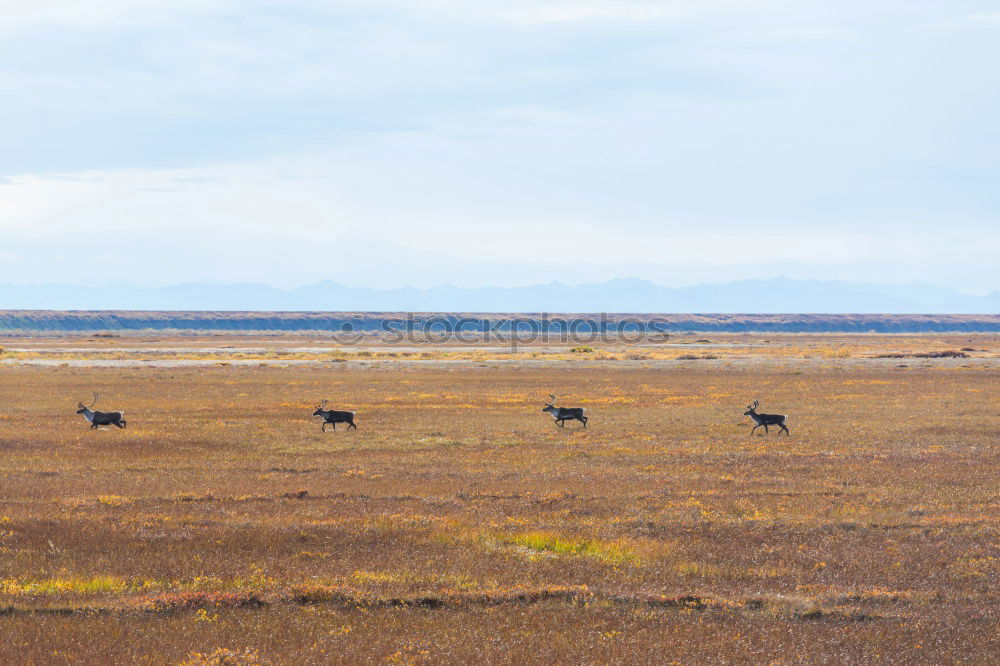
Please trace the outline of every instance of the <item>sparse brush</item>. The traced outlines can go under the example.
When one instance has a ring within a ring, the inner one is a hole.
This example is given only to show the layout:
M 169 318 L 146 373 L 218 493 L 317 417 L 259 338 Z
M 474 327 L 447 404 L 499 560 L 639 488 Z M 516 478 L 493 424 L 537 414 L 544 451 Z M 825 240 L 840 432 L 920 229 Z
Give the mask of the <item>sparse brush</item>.
M 967 353 L 963 351 L 949 350 L 942 351 L 935 351 L 918 353 L 913 355 L 916 358 L 967 358 L 969 357 Z
M 879 354 L 875 358 L 888 358 L 892 359 L 907 358 L 922 358 L 926 359 L 947 358 L 970 358 L 966 350 L 961 351 L 949 350 L 935 351 L 908 353 L 895 352 Z

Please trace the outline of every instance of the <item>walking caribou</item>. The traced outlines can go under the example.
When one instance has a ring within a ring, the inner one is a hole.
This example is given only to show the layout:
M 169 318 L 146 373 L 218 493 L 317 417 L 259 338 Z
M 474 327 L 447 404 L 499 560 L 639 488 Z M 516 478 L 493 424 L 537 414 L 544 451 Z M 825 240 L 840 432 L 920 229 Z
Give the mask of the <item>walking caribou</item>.
M 789 431 L 784 422 L 787 417 L 784 415 L 756 413 L 756 409 L 759 405 L 759 401 L 755 400 L 752 405 L 748 406 L 747 411 L 743 414 L 750 416 L 754 421 L 756 425 L 751 429 L 751 435 L 759 427 L 764 426 L 767 434 L 769 425 L 777 425 L 788 435 L 790 435 Z
M 588 418 L 584 414 L 586 408 L 574 408 L 556 407 L 555 404 L 557 397 L 550 393 L 551 403 L 546 403 L 546 407 L 542 409 L 542 412 L 547 412 L 551 414 L 559 427 L 565 427 L 565 420 L 577 420 L 581 422 L 586 429 Z
M 326 410 L 325 407 L 328 401 L 324 399 L 321 404 L 312 415 L 323 417 L 322 430 L 324 433 L 326 424 L 333 424 L 333 429 L 336 430 L 336 424 L 341 423 L 349 423 L 348 428 L 352 428 L 357 429 L 354 420 L 355 412 L 348 411 Z
M 99 394 L 95 392 L 93 403 L 89 406 L 85 406 L 82 402 L 78 403 L 78 409 L 76 413 L 81 414 L 91 423 L 91 429 L 96 429 L 102 425 L 114 425 L 120 428 L 125 428 L 127 424 L 122 411 L 108 412 L 94 411 L 93 408 L 99 398 Z

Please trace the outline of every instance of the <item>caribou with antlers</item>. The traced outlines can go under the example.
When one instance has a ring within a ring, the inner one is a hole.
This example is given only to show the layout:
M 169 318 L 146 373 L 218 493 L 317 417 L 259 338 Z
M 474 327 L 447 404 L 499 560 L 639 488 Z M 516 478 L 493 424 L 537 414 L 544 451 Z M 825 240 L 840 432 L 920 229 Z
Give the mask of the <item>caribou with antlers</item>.
M 335 431 L 337 423 L 349 423 L 348 428 L 352 428 L 357 429 L 354 420 L 355 412 L 348 411 L 326 410 L 325 407 L 328 401 L 324 399 L 321 404 L 312 415 L 323 417 L 322 430 L 324 433 L 326 424 L 332 424 Z
M 90 406 L 86 406 L 82 402 L 78 403 L 78 409 L 76 413 L 81 414 L 91 423 L 91 429 L 96 429 L 102 425 L 114 425 L 120 428 L 125 428 L 127 424 L 123 411 L 109 412 L 94 411 L 93 409 L 100 395 L 95 392 L 93 401 Z
M 555 404 L 557 397 L 550 393 L 551 403 L 546 403 L 546 407 L 542 409 L 542 413 L 547 412 L 551 414 L 559 427 L 565 427 L 565 420 L 577 420 L 581 422 L 586 429 L 588 417 L 584 416 L 585 408 L 574 408 L 556 407 Z
M 755 400 L 752 405 L 748 406 L 747 411 L 743 414 L 750 416 L 756 424 L 751 431 L 751 435 L 759 427 L 764 426 L 767 434 L 769 425 L 777 425 L 788 435 L 790 435 L 789 431 L 784 422 L 787 417 L 784 415 L 756 413 L 756 409 L 759 405 L 759 401 Z

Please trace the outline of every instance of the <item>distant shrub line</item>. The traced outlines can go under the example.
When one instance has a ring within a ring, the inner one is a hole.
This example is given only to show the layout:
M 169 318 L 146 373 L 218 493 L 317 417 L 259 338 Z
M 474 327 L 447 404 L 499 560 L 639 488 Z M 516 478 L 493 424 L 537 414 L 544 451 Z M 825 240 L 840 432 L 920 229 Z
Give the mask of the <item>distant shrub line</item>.
M 0 330 L 13 331 L 94 332 L 102 336 L 113 337 L 116 331 L 164 330 L 198 332 L 221 331 L 308 331 L 327 332 L 349 336 L 364 333 L 383 333 L 407 338 L 410 333 L 416 332 L 439 341 L 461 342 L 462 335 L 517 332 L 524 334 L 543 332 L 552 335 L 568 334 L 581 342 L 584 335 L 609 332 L 621 335 L 656 335 L 693 332 L 878 333 L 956 332 L 1000 332 L 1000 315 L 868 315 L 846 314 L 554 314 L 539 313 L 523 314 L 403 313 L 361 312 L 82 311 L 0 310 Z
M 0 606 L 0 617 L 18 615 L 54 616 L 136 613 L 169 614 L 209 610 L 234 609 L 254 609 L 283 604 L 307 606 L 324 605 L 348 609 L 413 608 L 432 609 L 518 605 L 531 605 L 549 602 L 577 605 L 600 603 L 625 607 L 671 609 L 692 611 L 755 612 L 770 610 L 801 619 L 870 620 L 876 617 L 848 609 L 822 608 L 810 603 L 802 607 L 800 601 L 777 598 L 754 598 L 735 600 L 688 594 L 675 595 L 615 594 L 596 592 L 583 585 L 514 586 L 507 588 L 426 593 L 409 596 L 376 596 L 348 587 L 320 585 L 308 585 L 269 595 L 247 592 L 211 592 L 207 591 L 173 592 L 150 596 L 130 597 L 119 602 L 93 606 L 81 605 L 35 608 L 12 605 Z
M 936 351 L 912 353 L 892 353 L 880 354 L 875 358 L 889 358 L 893 359 L 910 358 L 969 358 L 969 354 L 965 351 L 946 350 L 942 351 Z

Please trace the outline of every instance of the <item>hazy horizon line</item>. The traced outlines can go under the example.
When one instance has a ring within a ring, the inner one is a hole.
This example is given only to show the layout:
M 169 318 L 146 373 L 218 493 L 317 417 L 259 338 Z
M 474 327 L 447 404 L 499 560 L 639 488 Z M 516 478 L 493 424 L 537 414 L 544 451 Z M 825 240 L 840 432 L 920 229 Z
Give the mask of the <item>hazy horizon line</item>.
M 666 289 L 681 289 L 705 286 L 724 285 L 751 282 L 773 282 L 839 284 L 861 287 L 878 287 L 911 288 L 930 287 L 975 297 L 987 296 L 1000 291 L 1000 286 L 984 286 L 974 289 L 949 286 L 929 281 L 878 282 L 815 278 L 796 278 L 780 275 L 769 277 L 749 277 L 715 281 L 696 281 L 680 283 L 667 283 L 648 278 L 632 275 L 608 278 L 603 280 L 565 281 L 558 279 L 509 284 L 487 283 L 475 285 L 467 285 L 445 282 L 422 286 L 411 284 L 398 284 L 394 286 L 377 286 L 347 282 L 332 278 L 327 278 L 284 285 L 257 279 L 218 280 L 209 278 L 181 280 L 175 282 L 153 283 L 134 282 L 129 280 L 112 280 L 93 283 L 58 281 L 37 282 L 3 281 L 0 286 L 35 287 L 53 286 L 58 287 L 99 288 L 124 287 L 154 290 L 190 285 L 217 287 L 248 286 L 262 286 L 279 291 L 288 292 L 325 283 L 329 283 L 352 289 L 364 289 L 380 292 L 409 289 L 423 291 L 445 288 L 467 290 L 492 289 L 518 289 L 557 286 L 574 288 L 620 282 L 640 282 Z

